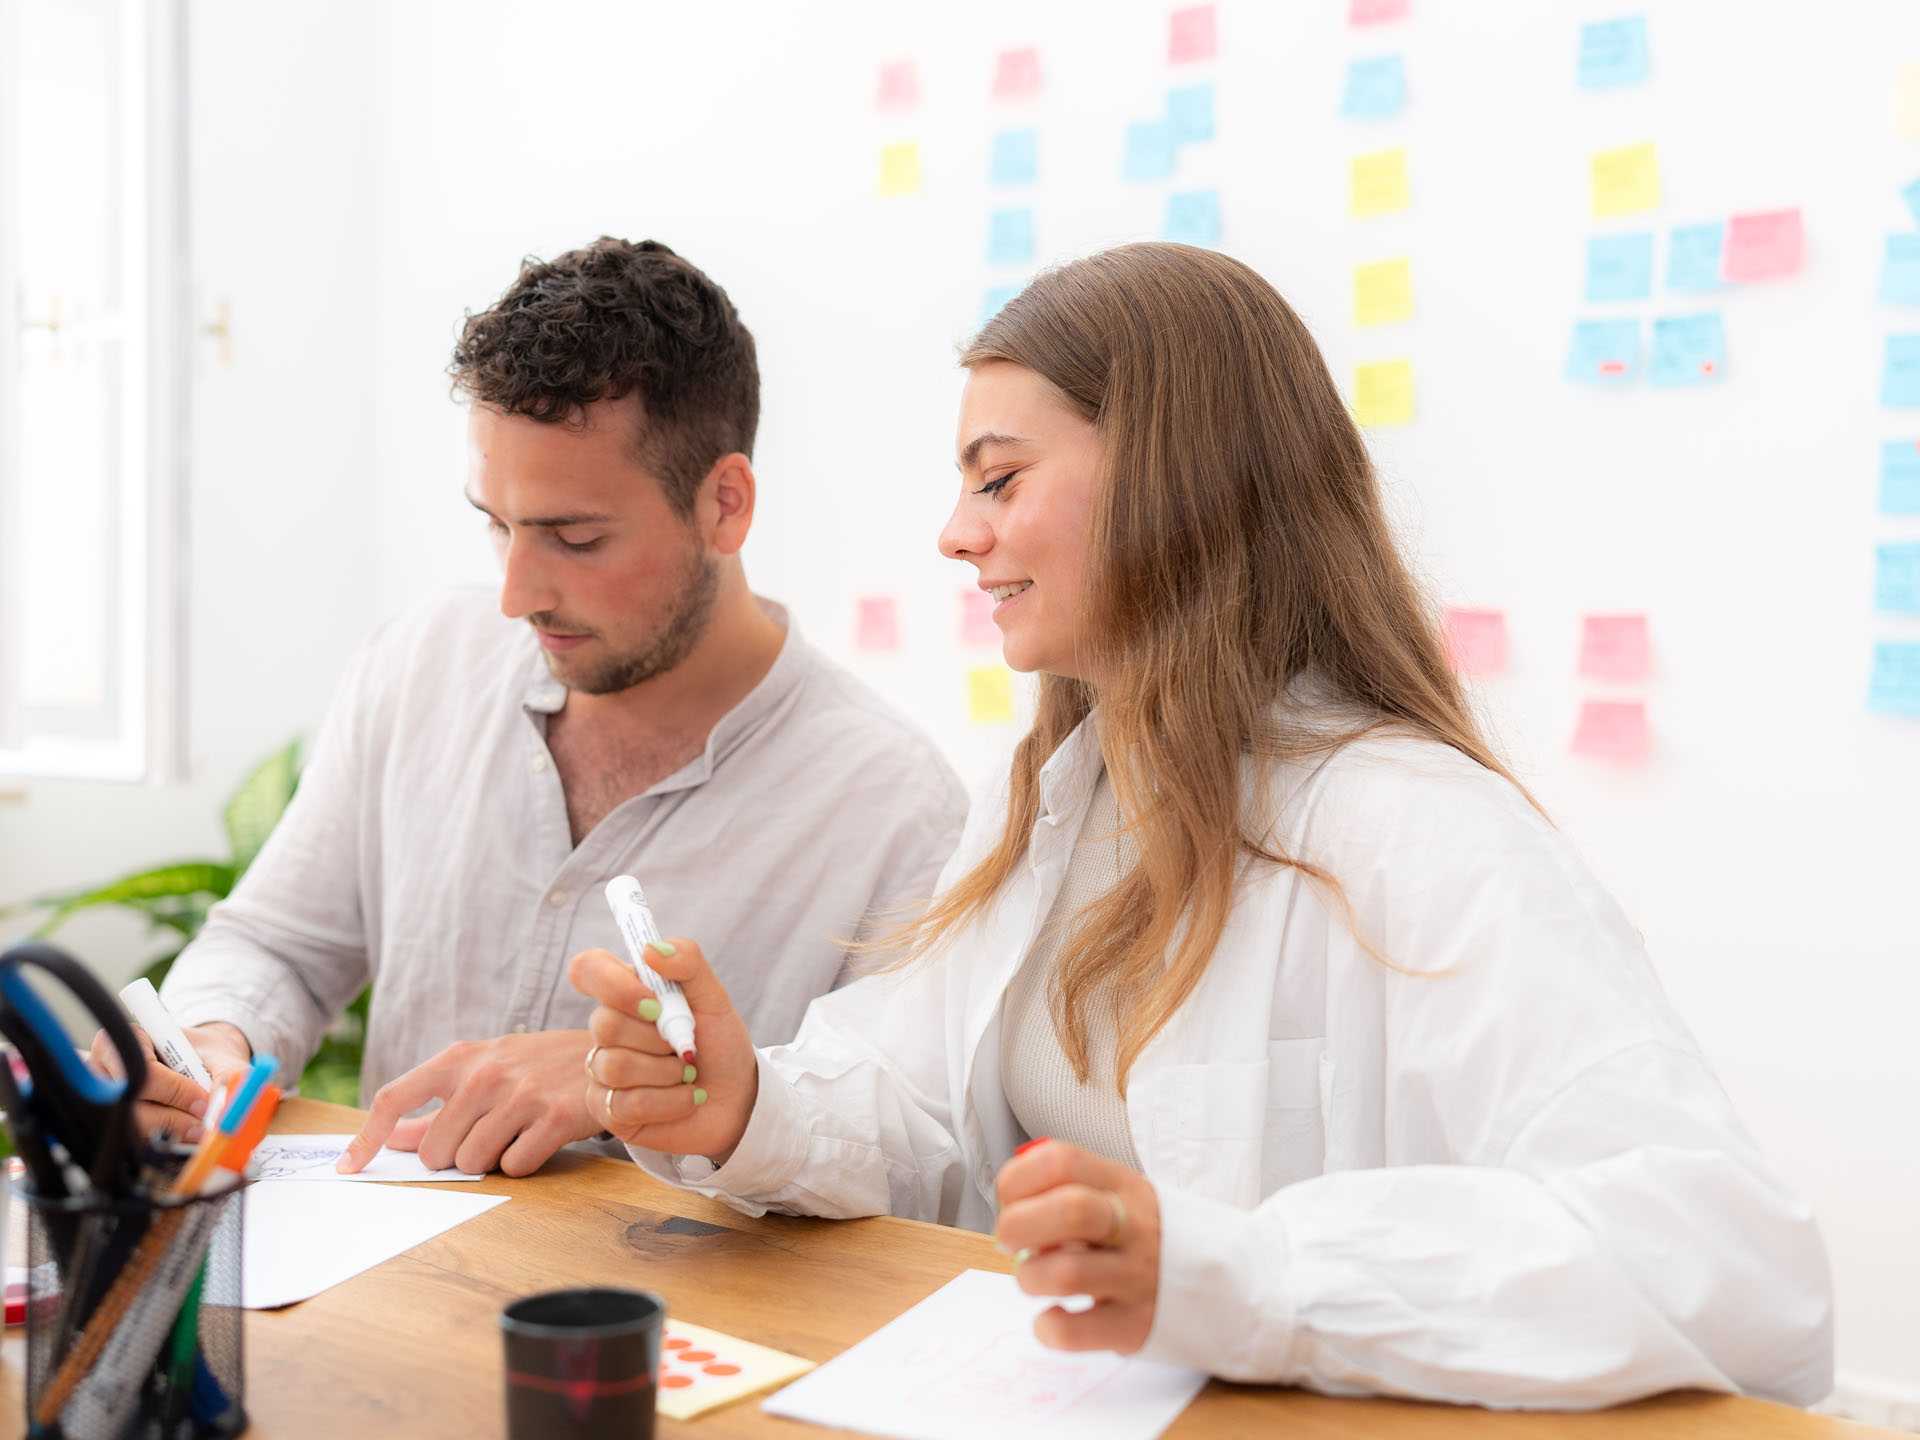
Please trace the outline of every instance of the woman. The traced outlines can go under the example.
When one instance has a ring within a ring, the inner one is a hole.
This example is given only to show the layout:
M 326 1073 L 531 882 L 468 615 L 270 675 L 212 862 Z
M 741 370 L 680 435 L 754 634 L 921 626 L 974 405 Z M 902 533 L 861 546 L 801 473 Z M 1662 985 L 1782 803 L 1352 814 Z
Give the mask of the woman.
M 1043 1314 L 1038 1336 L 1060 1348 L 1138 1351 L 1228 1378 L 1506 1406 L 1595 1407 L 1682 1385 L 1817 1400 L 1831 1383 L 1831 1307 L 1825 1254 L 1807 1208 L 1773 1180 L 1650 969 L 1637 933 L 1482 740 L 1387 526 L 1366 452 L 1312 340 L 1282 299 L 1247 266 L 1206 251 L 1159 244 L 1122 247 L 1042 275 L 972 342 L 958 440 L 962 494 L 940 542 L 994 593 L 1008 664 L 1041 674 L 1038 716 L 1003 785 L 980 800 L 931 910 L 904 932 L 907 962 L 815 1002 L 793 1044 L 757 1054 L 694 943 L 673 942 L 657 969 L 682 982 L 698 1023 L 699 1089 L 647 1019 L 658 1013 L 627 965 L 603 951 L 575 957 L 574 983 L 597 1000 L 588 1105 L 651 1172 L 754 1213 L 894 1214 L 994 1230 L 1030 1294 L 1095 1297 L 1091 1310 Z

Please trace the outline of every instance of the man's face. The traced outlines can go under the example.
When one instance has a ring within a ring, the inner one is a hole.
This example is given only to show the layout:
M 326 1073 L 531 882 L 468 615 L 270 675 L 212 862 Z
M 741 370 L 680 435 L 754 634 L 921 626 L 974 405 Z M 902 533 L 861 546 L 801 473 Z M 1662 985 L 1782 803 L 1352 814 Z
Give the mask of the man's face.
M 502 568 L 501 613 L 532 625 L 553 676 L 570 689 L 596 695 L 620 691 L 669 669 L 684 659 L 704 632 L 718 586 L 718 566 L 692 524 L 676 515 L 659 482 L 633 454 L 638 403 L 630 399 L 598 402 L 584 411 L 584 426 L 543 423 L 474 404 L 469 416 L 469 501 L 485 513 Z

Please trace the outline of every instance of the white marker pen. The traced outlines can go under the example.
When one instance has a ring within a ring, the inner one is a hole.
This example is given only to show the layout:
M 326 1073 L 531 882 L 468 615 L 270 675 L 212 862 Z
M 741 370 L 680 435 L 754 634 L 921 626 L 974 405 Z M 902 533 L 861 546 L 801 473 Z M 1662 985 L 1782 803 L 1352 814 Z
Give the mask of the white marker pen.
M 686 1064 L 696 1064 L 694 1019 L 678 984 L 658 976 L 646 961 L 646 946 L 661 939 L 639 882 L 632 877 L 621 875 L 609 882 L 604 893 L 625 940 L 636 972 L 660 1003 L 661 1013 L 655 1026 Z
M 133 1018 L 147 1033 L 161 1062 L 177 1073 L 192 1079 L 210 1091 L 214 1081 L 201 1058 L 164 1004 L 151 982 L 143 977 L 132 982 L 121 990 L 120 999 Z

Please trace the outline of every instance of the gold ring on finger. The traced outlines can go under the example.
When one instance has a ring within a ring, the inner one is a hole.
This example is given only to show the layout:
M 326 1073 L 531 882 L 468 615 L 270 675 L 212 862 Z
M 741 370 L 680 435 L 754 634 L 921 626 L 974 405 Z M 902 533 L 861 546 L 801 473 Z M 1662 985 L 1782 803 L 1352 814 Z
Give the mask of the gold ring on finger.
M 590 1080 L 596 1079 L 592 1068 L 594 1060 L 602 1047 L 597 1044 L 591 1047 L 585 1058 L 585 1072 Z
M 1121 1196 L 1115 1192 L 1108 1192 L 1107 1196 L 1113 1212 L 1113 1224 L 1109 1235 L 1103 1244 L 1108 1247 L 1118 1247 L 1126 1222 L 1126 1209 Z

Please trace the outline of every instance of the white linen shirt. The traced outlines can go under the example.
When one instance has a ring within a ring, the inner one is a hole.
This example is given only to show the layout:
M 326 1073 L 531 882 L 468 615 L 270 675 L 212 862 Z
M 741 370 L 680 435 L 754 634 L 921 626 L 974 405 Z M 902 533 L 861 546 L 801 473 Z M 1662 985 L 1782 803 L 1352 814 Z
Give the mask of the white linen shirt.
M 1271 775 L 1272 842 L 1328 868 L 1343 883 L 1357 930 L 1400 971 L 1371 956 L 1321 889 L 1292 870 L 1263 865 L 1246 878 L 1204 977 L 1135 1063 L 1126 1101 L 1134 1145 L 1161 1204 L 1161 1285 L 1145 1355 L 1239 1381 L 1299 1384 L 1334 1394 L 1383 1393 L 1499 1407 L 1593 1408 L 1676 1387 L 1737 1390 L 1808 1404 L 1831 1388 L 1832 1308 L 1827 1257 L 1808 1207 L 1773 1178 L 1652 971 L 1640 937 L 1559 833 L 1505 780 L 1433 741 L 1376 735 Z M 1071 855 L 1102 762 L 1090 720 L 1047 762 L 1028 863 L 942 955 L 815 1000 L 793 1043 L 760 1051 L 758 1099 L 744 1138 L 724 1166 L 634 1151 L 648 1171 L 756 1214 L 899 1215 L 987 1230 L 995 1223 L 995 1174 L 1020 1137 L 1000 1084 L 998 1011 Z M 1005 824 L 1005 789 L 977 803 L 943 888 L 989 850 Z

